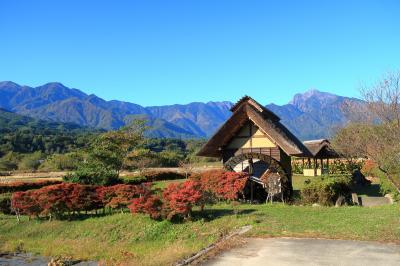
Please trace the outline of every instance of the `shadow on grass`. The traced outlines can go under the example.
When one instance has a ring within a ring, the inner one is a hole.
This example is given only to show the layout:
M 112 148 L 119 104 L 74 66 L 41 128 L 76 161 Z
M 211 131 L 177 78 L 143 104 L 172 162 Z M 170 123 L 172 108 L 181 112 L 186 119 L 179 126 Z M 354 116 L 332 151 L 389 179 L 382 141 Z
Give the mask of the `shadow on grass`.
M 256 211 L 256 209 L 239 209 L 235 210 L 231 209 L 206 209 L 202 211 L 194 211 L 193 214 L 192 220 L 196 221 L 197 220 L 201 220 L 210 221 L 226 216 L 238 215 L 238 216 L 242 215 L 246 215 L 252 213 Z
M 379 197 L 383 196 L 381 192 L 380 191 L 380 185 L 378 184 L 369 184 L 371 185 L 360 186 L 362 185 L 357 185 L 352 187 L 352 190 L 353 192 L 358 194 L 359 195 L 363 195 L 371 197 Z
M 293 190 L 293 196 L 292 196 L 294 200 L 302 198 L 301 197 L 301 191 L 299 190 Z

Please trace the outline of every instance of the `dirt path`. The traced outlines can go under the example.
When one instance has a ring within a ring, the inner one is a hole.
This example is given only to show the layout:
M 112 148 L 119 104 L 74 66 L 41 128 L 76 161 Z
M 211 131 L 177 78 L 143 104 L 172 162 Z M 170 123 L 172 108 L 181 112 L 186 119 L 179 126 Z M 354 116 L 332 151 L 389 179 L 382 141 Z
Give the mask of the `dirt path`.
M 385 244 L 374 242 L 335 240 L 311 239 L 281 238 L 259 239 L 261 238 L 249 238 L 246 245 L 224 252 L 219 256 L 205 263 L 204 265 L 267 265 L 319 265 L 364 266 L 375 265 L 396 266 L 400 265 L 400 246 L 392 244 Z

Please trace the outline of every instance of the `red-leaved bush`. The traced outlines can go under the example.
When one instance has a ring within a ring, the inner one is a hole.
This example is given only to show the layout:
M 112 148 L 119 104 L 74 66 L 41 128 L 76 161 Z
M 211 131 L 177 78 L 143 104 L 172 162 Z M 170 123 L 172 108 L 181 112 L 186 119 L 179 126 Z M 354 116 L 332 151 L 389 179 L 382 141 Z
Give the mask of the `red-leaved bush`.
M 39 189 L 22 192 L 17 192 L 12 195 L 11 201 L 12 209 L 17 215 L 24 214 L 33 217 L 45 216 L 50 217 L 61 217 L 84 211 L 96 211 L 107 207 L 111 209 L 123 209 L 128 207 L 132 213 L 141 213 L 148 214 L 151 218 L 156 219 L 164 218 L 171 219 L 175 217 L 186 218 L 190 218 L 194 206 L 201 206 L 201 211 L 206 203 L 212 202 L 211 198 L 221 200 L 240 200 L 243 196 L 243 191 L 248 180 L 248 175 L 242 173 L 219 171 L 208 171 L 189 179 L 182 183 L 175 183 L 169 184 L 163 191 L 161 198 L 153 193 L 150 183 L 135 185 L 120 184 L 108 187 L 83 185 L 75 183 L 64 183 L 43 187 Z
M 105 207 L 109 207 L 113 209 L 118 209 L 126 207 L 131 204 L 132 199 L 140 197 L 147 197 L 151 192 L 151 183 L 145 183 L 138 185 L 133 185 L 119 184 L 114 186 L 108 187 L 97 187 L 97 193 L 100 199 Z
M 162 200 L 158 196 L 152 195 L 148 195 L 150 196 L 141 196 L 143 197 L 133 199 L 128 207 L 130 209 L 131 213 L 142 213 L 147 214 L 153 219 L 158 219 L 162 218 L 163 204 Z
M 207 171 L 193 177 L 201 183 L 202 189 L 206 192 L 210 193 L 216 198 L 220 200 L 238 200 L 243 198 L 243 192 L 245 187 L 248 180 L 248 174 L 244 173 L 231 172 L 227 172 L 222 170 L 218 170 L 214 171 Z
M 149 214 L 150 218 L 156 219 L 165 218 L 170 220 L 175 217 L 190 218 L 191 211 L 193 206 L 198 205 L 202 202 L 203 192 L 200 182 L 193 180 L 188 180 L 182 183 L 173 183 L 168 185 L 163 191 L 163 196 L 162 201 L 159 196 L 151 195 L 143 196 L 132 200 L 131 205 L 128 206 L 132 213 L 142 213 Z
M 208 171 L 194 176 L 190 179 L 182 183 L 174 183 L 170 184 L 163 190 L 162 199 L 153 195 L 136 198 L 132 200 L 131 205 L 128 206 L 132 213 L 142 213 L 149 214 L 153 219 L 165 218 L 170 220 L 175 217 L 179 217 L 187 219 L 191 217 L 192 208 L 196 205 L 201 207 L 201 211 L 206 203 L 212 203 L 214 199 L 225 200 L 240 200 L 243 196 L 243 191 L 248 180 L 248 175 L 243 173 L 229 172 L 218 170 L 216 171 Z
M 151 194 L 150 184 L 136 185 L 124 185 L 124 184 L 108 187 L 100 187 L 84 185 L 73 183 L 63 183 L 58 185 L 47 186 L 40 189 L 13 193 L 11 201 L 12 209 L 18 214 L 25 214 L 31 217 L 34 216 L 38 217 L 40 216 L 61 217 L 66 214 L 83 211 L 91 211 L 100 209 L 104 207 L 109 207 L 113 209 L 125 208 L 134 198 L 147 197 Z
M 28 215 L 30 217 L 35 216 L 39 216 L 42 210 L 36 198 L 36 194 L 34 190 L 30 190 L 32 191 L 22 192 L 16 192 L 12 195 L 11 204 L 12 208 L 16 213 L 17 215 L 22 214 Z
M 197 205 L 202 202 L 203 196 L 203 191 L 200 182 L 193 180 L 188 180 L 182 183 L 173 183 L 164 189 L 163 193 L 164 207 L 166 214 L 165 214 L 167 219 L 172 219 L 176 215 L 186 218 L 190 217 L 193 206 Z
M 67 213 L 71 212 L 88 211 L 97 209 L 103 207 L 97 195 L 95 187 L 69 183 L 63 183 L 61 184 L 48 186 L 35 190 L 31 190 L 24 192 L 17 192 L 12 195 L 11 203 L 13 209 L 16 213 L 29 215 L 30 216 L 49 216 L 60 217 Z

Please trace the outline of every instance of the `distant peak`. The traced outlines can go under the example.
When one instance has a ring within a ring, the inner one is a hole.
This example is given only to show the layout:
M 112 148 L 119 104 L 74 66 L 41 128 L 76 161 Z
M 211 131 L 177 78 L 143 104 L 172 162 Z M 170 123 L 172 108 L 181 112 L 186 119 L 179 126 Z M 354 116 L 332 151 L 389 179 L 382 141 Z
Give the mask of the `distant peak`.
M 291 101 L 290 100 L 289 104 L 295 104 L 300 101 L 305 101 L 311 98 L 326 98 L 339 97 L 336 95 L 331 93 L 325 92 L 312 88 L 303 93 L 301 93 L 295 94 L 295 95 Z
M 67 87 L 62 84 L 63 83 L 57 82 L 50 82 L 48 83 L 47 83 L 41 86 L 42 87 L 46 87 L 57 88 L 62 87 L 60 88 L 65 88 Z
M 323 92 L 320 91 L 314 88 L 312 88 L 308 90 L 304 93 L 302 94 L 305 95 L 311 95 L 323 93 Z
M 20 85 L 14 82 L 10 81 L 0 81 L 0 86 L 3 86 L 12 87 L 10 86 L 15 87 L 19 87 Z

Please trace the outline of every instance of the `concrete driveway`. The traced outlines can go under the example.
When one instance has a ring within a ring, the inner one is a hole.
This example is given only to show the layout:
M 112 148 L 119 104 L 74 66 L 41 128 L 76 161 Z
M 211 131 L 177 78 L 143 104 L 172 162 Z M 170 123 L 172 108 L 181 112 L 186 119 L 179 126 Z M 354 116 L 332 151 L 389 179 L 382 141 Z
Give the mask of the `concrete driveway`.
M 215 258 L 205 263 L 204 265 L 278 265 L 344 265 L 354 266 L 357 265 L 364 266 L 371 265 L 400 266 L 400 246 L 392 244 L 383 244 L 375 242 L 352 241 L 340 240 L 306 239 L 288 238 L 271 238 L 267 239 L 253 238 L 248 238 L 247 242 L 244 246 L 227 251 Z

